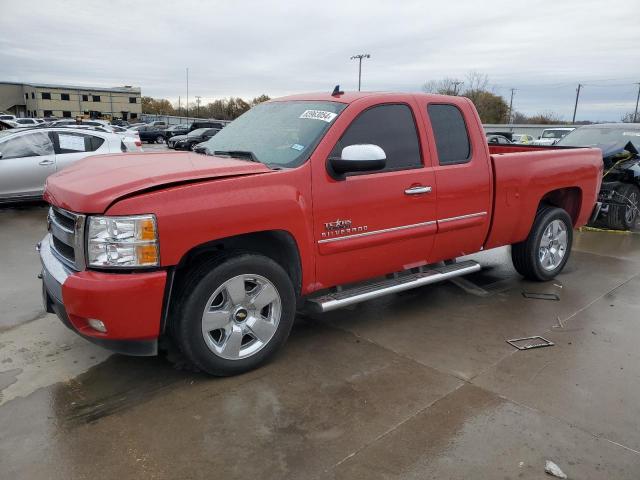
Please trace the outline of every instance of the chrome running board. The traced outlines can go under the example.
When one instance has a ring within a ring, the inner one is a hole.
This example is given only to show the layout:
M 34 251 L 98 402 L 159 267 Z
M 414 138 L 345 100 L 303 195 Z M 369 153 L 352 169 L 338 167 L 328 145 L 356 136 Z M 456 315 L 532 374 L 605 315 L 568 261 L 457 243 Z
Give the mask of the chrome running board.
M 415 273 L 403 274 L 375 283 L 357 286 L 320 296 L 307 299 L 307 303 L 311 310 L 318 312 L 326 312 L 390 294 L 399 292 L 426 285 L 436 283 L 460 276 L 479 271 L 481 267 L 476 261 L 466 261 L 438 267 L 434 267 Z

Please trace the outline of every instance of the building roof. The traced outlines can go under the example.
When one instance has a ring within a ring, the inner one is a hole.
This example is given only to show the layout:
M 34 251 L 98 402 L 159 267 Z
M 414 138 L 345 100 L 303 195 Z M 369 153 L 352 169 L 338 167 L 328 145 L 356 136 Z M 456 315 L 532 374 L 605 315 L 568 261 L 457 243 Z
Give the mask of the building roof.
M 115 87 L 111 88 L 91 86 L 82 86 L 62 84 L 35 83 L 33 82 L 20 82 L 0 81 L 0 85 L 17 85 L 28 86 L 36 88 L 47 88 L 64 89 L 90 91 L 97 91 L 117 93 L 140 93 L 141 91 L 140 87 Z

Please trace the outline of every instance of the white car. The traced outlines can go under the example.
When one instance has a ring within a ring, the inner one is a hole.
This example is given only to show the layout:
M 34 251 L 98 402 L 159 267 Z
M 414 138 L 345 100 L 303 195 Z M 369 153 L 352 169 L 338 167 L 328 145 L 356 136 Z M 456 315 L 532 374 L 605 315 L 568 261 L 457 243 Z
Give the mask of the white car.
M 13 129 L 0 131 L 0 203 L 41 199 L 45 183 L 48 176 L 65 168 L 73 163 L 89 156 L 114 153 L 120 153 L 128 151 L 121 137 L 113 133 L 80 129 L 39 127 L 35 128 Z
M 35 126 L 39 125 L 39 123 L 36 119 L 30 118 L 16 118 L 14 121 L 19 124 L 20 127 L 24 127 Z
M 67 128 L 87 130 L 97 131 L 117 134 L 122 140 L 128 152 L 139 152 L 143 151 L 141 141 L 139 135 L 136 131 L 124 129 L 124 128 L 111 125 L 90 126 L 84 123 L 82 124 L 74 124 L 62 125 L 63 128 Z
M 0 120 L 7 121 L 14 121 L 16 120 L 16 116 L 15 115 L 0 113 Z
M 534 140 L 533 145 L 540 145 L 547 146 L 556 144 L 558 141 L 571 132 L 576 129 L 573 127 L 555 127 L 553 128 L 544 129 L 540 137 L 536 140 Z

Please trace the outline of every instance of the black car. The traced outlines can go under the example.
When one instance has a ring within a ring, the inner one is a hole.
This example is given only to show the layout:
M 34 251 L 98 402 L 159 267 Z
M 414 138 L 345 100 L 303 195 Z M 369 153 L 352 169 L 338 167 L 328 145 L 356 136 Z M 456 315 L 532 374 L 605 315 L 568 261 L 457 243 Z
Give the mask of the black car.
M 165 136 L 164 129 L 156 126 L 143 125 L 141 126 L 134 127 L 131 129 L 138 132 L 141 141 L 151 143 L 165 143 Z
M 218 133 L 221 129 L 213 128 L 199 128 L 201 129 L 194 130 L 183 136 L 170 138 L 170 142 L 169 147 L 178 150 L 192 150 L 195 145 L 199 143 L 204 142 Z
M 164 130 L 165 138 L 167 141 L 171 138 L 180 135 L 185 135 L 191 131 L 191 124 L 182 124 L 178 125 L 174 125 Z
M 602 206 L 596 222 L 597 226 L 603 225 L 609 228 L 625 230 L 635 228 L 640 212 L 640 124 L 618 123 L 616 124 L 596 124 L 579 127 L 568 134 L 556 143 L 556 147 L 596 147 L 602 149 L 604 166 L 604 176 L 599 195 L 598 201 L 602 202 Z
M 505 136 L 501 134 L 487 134 L 487 142 L 490 144 L 510 144 L 512 143 L 510 139 L 509 139 Z
M 215 121 L 203 120 L 201 121 L 196 121 L 192 123 L 189 130 L 192 131 L 197 129 L 206 128 L 214 128 L 219 130 L 223 128 L 229 122 L 219 121 Z

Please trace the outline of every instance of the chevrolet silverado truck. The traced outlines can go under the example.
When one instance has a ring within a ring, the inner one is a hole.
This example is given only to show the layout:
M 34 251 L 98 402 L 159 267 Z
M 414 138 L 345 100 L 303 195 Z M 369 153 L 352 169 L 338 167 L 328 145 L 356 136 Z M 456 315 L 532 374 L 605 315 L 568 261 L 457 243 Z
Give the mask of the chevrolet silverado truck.
M 501 146 L 488 146 L 477 111 L 467 98 L 423 94 L 347 93 L 335 92 L 285 97 L 255 106 L 206 142 L 206 155 L 190 153 L 132 153 L 87 159 L 49 177 L 44 198 L 50 205 L 47 236 L 39 243 L 45 308 L 86 339 L 118 352 L 136 355 L 156 355 L 159 339 L 170 339 L 194 367 L 215 376 L 236 374 L 260 366 L 286 342 L 298 308 L 308 308 L 323 312 L 477 271 L 480 264 L 455 258 L 510 244 L 514 268 L 526 278 L 541 281 L 552 279 L 563 269 L 570 255 L 573 229 L 588 222 L 596 204 L 603 164 L 600 150 L 587 148 L 500 153 Z

